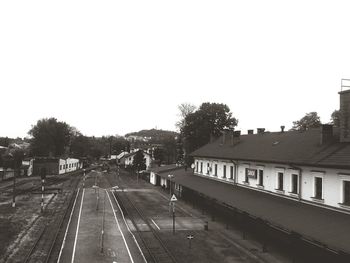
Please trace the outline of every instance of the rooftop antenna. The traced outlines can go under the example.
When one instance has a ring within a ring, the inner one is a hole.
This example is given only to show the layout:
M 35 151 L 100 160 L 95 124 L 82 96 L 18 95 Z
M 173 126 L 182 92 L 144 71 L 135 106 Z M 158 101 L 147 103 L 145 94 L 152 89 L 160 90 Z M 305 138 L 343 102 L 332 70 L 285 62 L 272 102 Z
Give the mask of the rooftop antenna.
M 350 88 L 350 79 L 341 79 L 341 91 L 345 90 L 344 89 L 346 90 Z

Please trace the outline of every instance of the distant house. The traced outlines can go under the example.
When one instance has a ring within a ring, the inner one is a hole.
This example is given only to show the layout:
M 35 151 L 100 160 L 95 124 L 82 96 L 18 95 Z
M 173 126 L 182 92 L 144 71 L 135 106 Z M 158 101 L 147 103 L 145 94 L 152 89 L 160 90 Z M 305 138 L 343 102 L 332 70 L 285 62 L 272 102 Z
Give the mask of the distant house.
M 117 158 L 116 161 L 117 159 L 117 164 L 121 165 L 125 165 L 125 155 L 127 155 L 130 153 L 123 151 L 125 152 L 123 152 L 118 155 L 117 154 Z
M 28 176 L 38 176 L 44 173 L 47 175 L 55 175 L 62 174 L 74 171 L 82 168 L 83 164 L 81 163 L 79 159 L 69 158 L 65 159 L 46 157 L 35 157 L 29 161 L 28 173 Z M 24 162 L 27 163 L 28 159 Z
M 49 175 L 58 174 L 59 170 L 59 165 L 58 167 L 59 160 L 58 158 L 44 157 L 36 157 L 30 160 L 30 165 L 28 169 L 28 176 L 39 176 L 43 173 L 45 173 L 45 175 Z
M 134 160 L 134 156 L 135 156 L 138 150 L 136 150 L 132 152 L 123 156 L 124 160 L 124 167 L 128 167 L 132 166 Z M 151 163 L 153 159 L 151 154 L 147 152 L 143 151 L 142 150 L 145 159 L 146 169 L 148 169 L 151 165 Z
M 60 159 L 59 162 L 59 174 L 63 174 L 65 173 L 74 171 L 82 168 L 83 166 L 83 164 L 78 160 L 80 159 L 68 158 L 66 159 Z

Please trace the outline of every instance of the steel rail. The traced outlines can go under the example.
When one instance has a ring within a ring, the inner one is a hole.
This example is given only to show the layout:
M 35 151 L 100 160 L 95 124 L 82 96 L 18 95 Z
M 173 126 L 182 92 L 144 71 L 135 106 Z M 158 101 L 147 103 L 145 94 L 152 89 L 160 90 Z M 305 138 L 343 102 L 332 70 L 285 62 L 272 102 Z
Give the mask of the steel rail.
M 53 238 L 48 251 L 46 254 L 43 262 L 48 263 L 50 260 L 52 256 L 53 249 L 57 242 L 57 239 L 61 230 L 68 213 L 72 207 L 72 203 L 74 199 L 75 194 L 77 190 L 77 187 L 79 183 L 79 178 L 75 178 L 75 184 L 73 187 L 74 191 L 71 194 L 69 198 L 68 205 L 67 205 L 63 214 L 59 219 L 59 220 L 58 227 L 57 227 Z M 48 227 L 49 226 L 53 224 L 57 225 L 56 223 L 58 220 L 54 218 L 49 221 L 41 231 L 38 237 L 35 241 L 29 252 L 25 255 L 24 263 L 28 263 L 31 259 L 36 250 L 38 245 L 44 236 L 44 235 L 47 231 Z M 57 206 L 54 212 L 53 211 L 54 215 L 57 212 L 58 208 Z M 66 196 L 65 202 L 64 200 L 63 205 L 66 203 L 68 198 Z
M 159 243 L 171 260 L 172 262 L 177 263 L 177 261 L 175 258 L 166 246 L 157 233 L 157 232 L 152 226 L 146 218 L 142 212 L 131 200 L 124 191 L 123 195 L 127 201 L 131 204 L 132 208 L 136 211 L 142 221 L 144 221 L 151 231 L 153 235 Z M 138 233 L 143 242 L 146 246 L 146 247 L 149 252 L 152 248 L 149 248 L 147 243 L 142 236 L 142 232 L 133 221 Z M 154 262 L 161 262 L 154 257 L 154 255 L 151 256 L 154 260 Z M 132 215 L 131 214 L 127 212 L 128 215 L 132 217 Z M 119 194 L 116 194 L 117 199 L 118 198 Z M 123 206 L 125 210 L 126 209 L 124 204 Z M 123 204 L 122 200 L 121 203 Z M 120 196 L 119 199 L 120 201 Z

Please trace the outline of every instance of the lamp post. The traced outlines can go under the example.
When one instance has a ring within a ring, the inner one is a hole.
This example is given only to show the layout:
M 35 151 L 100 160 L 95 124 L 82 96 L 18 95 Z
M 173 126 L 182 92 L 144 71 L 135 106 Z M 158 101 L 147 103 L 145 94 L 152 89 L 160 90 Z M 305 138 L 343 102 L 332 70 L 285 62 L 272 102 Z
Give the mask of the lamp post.
M 106 195 L 106 191 L 104 197 L 103 212 L 102 226 L 101 235 L 101 253 L 103 253 L 104 247 L 104 236 L 105 220 L 105 209 Z

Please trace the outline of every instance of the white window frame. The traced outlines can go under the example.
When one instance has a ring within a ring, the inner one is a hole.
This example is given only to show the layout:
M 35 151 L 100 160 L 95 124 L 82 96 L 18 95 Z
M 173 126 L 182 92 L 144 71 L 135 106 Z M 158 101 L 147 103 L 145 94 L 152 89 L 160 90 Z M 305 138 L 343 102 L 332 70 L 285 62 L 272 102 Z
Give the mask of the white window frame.
M 298 195 L 299 193 L 299 182 L 300 178 L 299 173 L 293 172 L 291 172 L 290 175 L 290 186 L 289 193 Z M 293 192 L 293 175 L 296 175 L 297 177 L 297 191 L 295 192 Z
M 315 200 L 319 200 L 320 199 L 316 198 L 316 178 L 322 178 L 322 191 L 321 200 L 324 200 L 324 188 L 325 190 L 324 183 L 324 177 L 325 173 L 323 172 L 314 172 L 310 173 L 312 174 L 312 180 L 313 178 L 312 185 L 312 198 L 317 199 Z
M 342 173 L 339 174 L 340 180 L 340 205 L 343 205 L 344 203 L 345 196 L 344 195 L 344 181 L 350 182 L 350 175 L 348 174 L 340 174 Z
M 276 169 L 275 174 L 275 190 L 279 192 L 284 192 L 285 190 L 284 185 L 285 187 L 285 175 L 286 173 L 284 168 L 274 168 Z M 283 175 L 283 189 L 280 190 L 278 187 L 279 187 L 279 173 L 282 173 Z
M 264 178 L 265 180 L 264 176 L 265 172 L 264 171 L 264 167 L 262 166 L 257 166 L 257 186 L 262 187 L 264 187 Z M 261 185 L 259 184 L 260 180 L 260 171 L 262 171 L 263 175 L 262 174 L 263 180 L 263 184 Z

